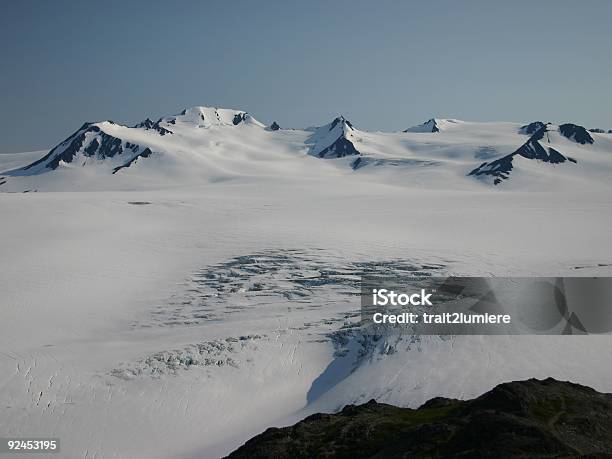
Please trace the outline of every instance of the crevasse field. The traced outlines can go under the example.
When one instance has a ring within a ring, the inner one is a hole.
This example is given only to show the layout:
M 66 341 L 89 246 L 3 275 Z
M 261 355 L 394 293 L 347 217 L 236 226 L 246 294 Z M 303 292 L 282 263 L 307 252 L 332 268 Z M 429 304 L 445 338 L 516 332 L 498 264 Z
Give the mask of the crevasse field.
M 593 143 L 581 144 L 550 126 L 542 140 L 521 132 L 521 123 L 473 123 L 436 119 L 437 133 L 426 124 L 403 133 L 364 132 L 342 119 L 310 130 L 271 130 L 244 113 L 196 107 L 157 123 L 171 134 L 149 126 L 129 127 L 104 122 L 80 130 L 57 147 L 53 155 L 29 169 L 21 168 L 44 156 L 46 152 L 0 155 L 0 236 L 0 430 L 3 436 L 60 437 L 63 458 L 212 458 L 225 455 L 265 428 L 290 424 L 314 412 L 336 410 L 346 404 L 375 400 L 414 407 L 435 396 L 472 398 L 508 380 L 551 377 L 585 384 L 612 393 L 612 342 L 610 336 L 473 336 L 439 337 L 388 336 L 375 340 L 359 332 L 359 276 L 364 273 L 507 276 L 609 276 L 612 272 L 612 134 L 592 134 Z M 575 160 L 555 162 L 518 155 L 498 186 L 494 175 L 467 175 L 484 163 L 505 157 L 531 141 Z M 72 157 L 65 152 L 79 139 Z

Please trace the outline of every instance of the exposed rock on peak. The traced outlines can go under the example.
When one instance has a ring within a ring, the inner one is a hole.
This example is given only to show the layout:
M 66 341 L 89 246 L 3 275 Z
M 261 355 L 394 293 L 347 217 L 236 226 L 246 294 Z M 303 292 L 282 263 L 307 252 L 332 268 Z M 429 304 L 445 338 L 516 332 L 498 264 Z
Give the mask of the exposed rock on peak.
M 94 157 L 98 159 L 110 158 L 123 153 L 122 140 L 104 132 L 98 124 L 85 123 L 80 129 L 57 146 L 50 151 L 47 155 L 23 168 L 23 172 L 39 168 L 44 168 L 53 170 L 57 168 L 61 162 L 67 163 L 71 163 L 76 155 L 80 153 L 87 157 Z
M 454 119 L 443 119 L 433 118 L 419 125 L 411 127 L 403 131 L 407 133 L 435 133 L 443 131 L 447 128 L 462 122 Z
M 568 161 L 572 163 L 578 162 L 574 158 L 564 155 L 552 147 L 541 143 L 548 131 L 548 124 L 536 130 L 529 140 L 514 152 L 510 154 L 491 162 L 484 162 L 477 168 L 471 171 L 468 175 L 477 177 L 488 176 L 493 178 L 493 184 L 497 185 L 508 179 L 513 168 L 513 160 L 518 156 L 528 159 L 533 160 L 541 161 L 545 163 L 558 164 Z
M 264 125 L 258 121 L 245 111 L 212 107 L 200 106 L 185 109 L 176 116 L 163 119 L 161 120 L 173 125 L 177 122 L 192 124 L 199 127 L 224 126 L 222 125 L 235 126 L 242 124 L 248 124 L 257 125 L 263 127 Z
M 403 132 L 421 132 L 428 133 L 440 132 L 436 119 L 433 118 L 419 125 L 408 128 Z
M 232 120 L 233 125 L 237 125 L 246 120 L 246 113 L 236 113 L 238 114 L 234 115 L 233 122 Z
M 593 144 L 594 140 L 587 130 L 583 126 L 577 125 L 571 123 L 567 123 L 559 126 L 559 132 L 564 136 L 569 139 L 581 144 Z
M 56 169 L 62 164 L 72 164 L 79 155 L 84 165 L 88 158 L 102 160 L 115 158 L 112 169 L 113 174 L 131 165 L 139 159 L 151 156 L 154 151 L 158 151 L 156 147 L 157 140 L 151 137 L 143 136 L 141 131 L 155 131 L 153 135 L 165 136 L 169 134 L 175 134 L 175 130 L 181 127 L 183 133 L 188 132 L 193 128 L 217 126 L 235 126 L 241 124 L 264 126 L 246 112 L 228 109 L 223 109 L 198 106 L 182 110 L 178 115 L 167 117 L 154 121 L 149 118 L 131 127 L 123 126 L 112 121 L 106 121 L 95 123 L 85 123 L 74 133 L 38 160 L 22 168 L 10 171 L 12 176 L 32 175 Z M 119 157 L 125 153 L 126 159 Z
M 280 130 L 280 126 L 279 125 L 275 120 L 270 126 L 269 128 L 271 131 L 275 131 Z
M 353 130 L 353 126 L 350 121 L 346 120 L 343 116 L 339 116 L 334 119 L 330 125 L 329 130 L 333 130 L 336 126 L 341 125 L 342 125 L 344 129 L 346 127 Z
M 173 134 L 172 131 L 164 127 L 159 124 L 164 120 L 161 118 L 155 122 L 154 122 L 148 118 L 142 122 L 135 125 L 134 128 L 142 128 L 146 130 L 153 130 L 157 131 L 160 135 Z
M 355 155 L 359 155 L 360 153 L 355 147 L 351 141 L 344 137 L 340 137 L 333 143 L 319 152 L 317 155 L 321 158 L 338 158 Z
M 339 158 L 347 156 L 360 155 L 360 153 L 354 145 L 354 128 L 350 121 L 346 120 L 343 116 L 339 116 L 330 123 L 316 129 L 313 134 L 308 140 L 311 145 L 310 154 L 322 158 L 330 159 L 331 158 Z
M 114 168 L 112 174 L 116 174 L 120 170 L 129 167 L 141 158 L 146 158 L 152 155 L 151 149 L 147 147 L 140 151 L 140 147 L 136 145 L 130 145 L 132 151 L 137 154 L 123 164 Z
M 145 120 L 133 126 L 135 128 L 140 128 L 149 129 L 153 128 L 154 124 L 155 124 L 151 119 L 147 118 Z
M 545 128 L 546 124 L 540 121 L 536 121 L 534 122 L 533 122 L 523 126 L 519 129 L 519 133 L 523 134 L 532 135 L 539 130 Z

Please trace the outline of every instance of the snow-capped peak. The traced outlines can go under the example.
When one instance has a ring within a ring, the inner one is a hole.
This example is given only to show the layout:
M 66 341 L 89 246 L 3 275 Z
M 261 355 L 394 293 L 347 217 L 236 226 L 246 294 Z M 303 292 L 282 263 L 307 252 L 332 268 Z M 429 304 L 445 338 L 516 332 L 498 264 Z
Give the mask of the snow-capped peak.
M 408 128 L 403 132 L 422 133 L 433 133 L 443 131 L 447 128 L 460 123 L 460 120 L 450 119 L 431 118 L 425 122 L 419 125 Z
M 354 147 L 355 135 L 355 130 L 351 122 L 347 120 L 342 116 L 338 116 L 330 123 L 315 129 L 313 135 L 307 140 L 312 146 L 309 154 L 322 158 L 336 158 L 354 155 L 358 155 L 361 153 Z
M 344 132 L 351 130 L 353 130 L 353 127 L 351 122 L 347 120 L 341 115 L 334 119 L 330 125 L 329 129 L 330 131 L 334 129 L 339 126 L 341 127 Z
M 172 124 L 178 123 L 191 124 L 200 127 L 223 126 L 235 126 L 241 124 L 249 124 L 264 127 L 264 125 L 251 116 L 248 112 L 233 109 L 229 109 L 201 106 L 197 106 L 185 109 L 177 115 L 164 119 L 167 123 Z
M 525 125 L 521 126 L 519 129 L 519 133 L 527 135 L 532 135 L 536 133 L 538 131 L 546 127 L 547 124 L 540 121 L 535 121 Z

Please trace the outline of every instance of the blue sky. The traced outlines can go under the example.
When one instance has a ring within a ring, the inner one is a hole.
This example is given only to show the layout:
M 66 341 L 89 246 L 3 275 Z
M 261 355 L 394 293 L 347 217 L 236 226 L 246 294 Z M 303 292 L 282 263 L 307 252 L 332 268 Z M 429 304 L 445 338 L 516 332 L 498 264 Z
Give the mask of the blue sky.
M 34 1 L 4 2 L 0 22 L 2 69 L 0 76 L 0 153 L 50 148 L 78 128 L 83 122 L 110 119 L 127 124 L 178 112 L 185 106 L 206 105 L 245 109 L 263 122 L 277 121 L 284 127 L 302 127 L 325 123 L 338 114 L 346 115 L 358 128 L 374 130 L 400 130 L 434 116 L 474 120 L 486 120 L 575 122 L 590 127 L 612 128 L 612 1 L 375 1 L 216 1 Z

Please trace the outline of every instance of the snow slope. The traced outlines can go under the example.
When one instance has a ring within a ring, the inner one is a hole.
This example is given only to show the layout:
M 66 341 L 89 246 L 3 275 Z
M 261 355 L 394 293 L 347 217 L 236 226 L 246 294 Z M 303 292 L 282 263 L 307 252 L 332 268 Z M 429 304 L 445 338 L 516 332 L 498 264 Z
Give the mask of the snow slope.
M 14 169 L 18 169 L 26 166 L 37 160 L 47 152 L 43 151 L 31 151 L 33 152 L 13 153 L 0 153 L 0 171 L 6 171 Z
M 610 276 L 612 271 L 610 180 L 606 181 L 607 135 L 591 133 L 595 143 L 582 145 L 553 130 L 543 144 L 577 159 L 577 164 L 549 164 L 531 160 L 513 170 L 510 179 L 497 186 L 467 174 L 481 163 L 508 155 L 530 139 L 515 123 L 456 123 L 452 132 L 370 133 L 343 122 L 308 130 L 268 129 L 242 112 L 198 109 L 133 128 L 99 122 L 100 131 L 82 132 L 86 146 L 101 132 L 120 140 L 123 151 L 101 157 L 102 136 L 95 154 L 89 157 L 80 146 L 72 160 L 53 169 L 38 165 L 7 174 L 6 190 L 38 189 L 37 193 L 0 193 L 3 221 L 0 242 L 0 405 L 0 430 L 4 436 L 60 436 L 63 458 L 213 458 L 221 456 L 271 425 L 287 425 L 314 411 L 333 411 L 342 405 L 371 399 L 412 407 L 433 396 L 471 398 L 506 380 L 551 376 L 588 385 L 612 393 L 611 336 L 531 336 L 440 337 L 384 336 L 374 341 L 355 326 L 359 316 L 359 276 L 364 273 L 496 275 L 563 275 Z M 342 137 L 348 139 L 360 154 L 328 159 L 316 155 Z M 114 169 L 139 153 L 127 148 L 127 141 L 154 152 L 113 173 Z M 518 186 L 524 171 L 536 193 Z M 154 125 L 174 132 L 161 134 Z

